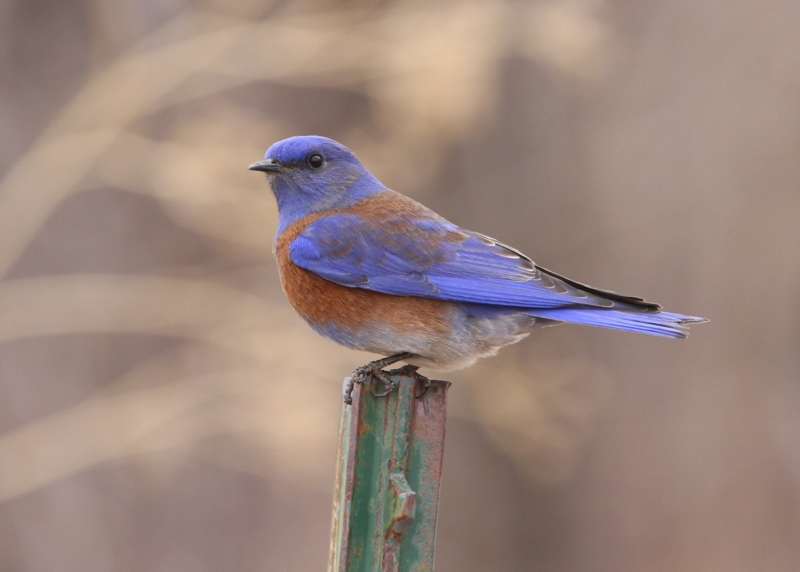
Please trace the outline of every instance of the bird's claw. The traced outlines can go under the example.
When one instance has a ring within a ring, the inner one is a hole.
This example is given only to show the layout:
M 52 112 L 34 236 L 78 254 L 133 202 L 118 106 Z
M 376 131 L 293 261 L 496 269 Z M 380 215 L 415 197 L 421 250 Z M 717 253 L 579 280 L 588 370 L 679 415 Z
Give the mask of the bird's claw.
M 371 386 L 370 390 L 374 397 L 387 397 L 395 388 L 395 384 L 387 375 L 384 371 L 377 367 L 370 367 L 371 363 L 356 369 L 353 374 L 349 379 L 346 385 L 344 393 L 344 402 L 348 404 L 352 404 L 352 392 L 356 383 L 364 384 L 369 377 L 373 376 L 379 380 L 386 388 L 384 392 L 376 393 Z
M 385 391 L 381 393 L 377 393 L 371 388 L 372 394 L 376 397 L 386 397 L 395 389 L 396 385 L 388 376 L 398 371 L 404 370 L 410 366 L 405 366 L 387 373 L 383 368 L 413 356 L 413 354 L 405 352 L 377 360 L 356 368 L 345 386 L 344 395 L 344 402 L 347 404 L 352 404 L 352 392 L 356 383 L 364 384 L 371 375 L 376 378 L 384 385 Z
M 413 377 L 422 385 L 423 389 L 419 395 L 415 395 L 415 399 L 422 399 L 428 392 L 432 384 L 430 379 L 418 373 L 419 366 L 417 366 L 410 364 L 398 368 L 385 373 L 391 375 L 406 376 Z
M 370 386 L 370 390 L 373 396 L 380 398 L 386 397 L 394 391 L 396 384 L 387 376 L 385 372 L 380 371 L 380 373 L 375 375 L 384 385 L 385 391 L 377 394 L 374 390 L 374 386 Z
M 422 384 L 423 388 L 422 392 L 414 397 L 417 399 L 422 399 L 429 391 L 432 385 L 432 383 L 430 379 L 426 377 L 416 373 L 417 380 Z
M 370 376 L 377 378 L 384 385 L 384 391 L 377 394 L 372 386 L 370 390 L 372 395 L 379 398 L 386 397 L 392 393 L 397 386 L 389 377 L 393 375 L 414 377 L 422 386 L 423 390 L 419 395 L 415 395 L 415 399 L 422 399 L 428 392 L 432 384 L 430 379 L 418 373 L 419 367 L 411 364 L 389 371 L 383 371 L 383 367 L 414 356 L 409 353 L 403 353 L 380 359 L 354 369 L 352 376 L 347 381 L 344 391 L 344 402 L 352 405 L 352 392 L 356 383 L 364 384 Z
M 363 384 L 371 373 L 370 371 L 366 370 L 367 366 L 361 366 L 356 369 L 348 380 L 346 384 L 343 396 L 345 404 L 352 404 L 352 393 L 356 383 Z

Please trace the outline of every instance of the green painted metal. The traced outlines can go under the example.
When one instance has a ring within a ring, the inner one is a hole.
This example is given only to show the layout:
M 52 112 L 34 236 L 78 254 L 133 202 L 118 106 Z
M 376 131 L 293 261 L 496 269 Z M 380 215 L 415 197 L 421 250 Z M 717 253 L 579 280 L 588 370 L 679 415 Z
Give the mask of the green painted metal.
M 433 570 L 435 534 L 444 443 L 447 393 L 450 382 L 433 380 L 429 392 L 420 400 L 414 397 L 422 391 L 414 377 L 392 377 L 398 388 L 386 398 L 375 398 L 369 390 L 372 383 L 355 386 L 352 405 L 342 404 L 328 572 L 424 572 Z M 382 386 L 379 381 L 375 391 L 380 391 Z

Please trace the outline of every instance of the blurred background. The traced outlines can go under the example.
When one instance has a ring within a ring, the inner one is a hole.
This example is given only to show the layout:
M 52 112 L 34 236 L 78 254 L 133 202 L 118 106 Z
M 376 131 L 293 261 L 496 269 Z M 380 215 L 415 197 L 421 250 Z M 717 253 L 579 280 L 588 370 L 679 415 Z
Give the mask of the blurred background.
M 515 245 L 544 266 L 592 285 L 646 297 L 674 311 L 711 318 L 684 342 L 569 325 L 547 329 L 470 369 L 453 373 L 437 549 L 439 572 L 548 571 L 797 571 L 800 563 L 800 4 L 791 1 L 619 0 L 464 1 L 6 0 L 0 7 L 0 569 L 6 572 L 193 571 L 308 571 L 325 569 L 341 379 L 369 357 L 318 338 L 291 310 L 282 295 L 271 251 L 277 211 L 264 177 L 246 170 L 276 140 L 301 133 L 326 135 L 349 145 L 386 185 L 420 200 L 452 221 Z

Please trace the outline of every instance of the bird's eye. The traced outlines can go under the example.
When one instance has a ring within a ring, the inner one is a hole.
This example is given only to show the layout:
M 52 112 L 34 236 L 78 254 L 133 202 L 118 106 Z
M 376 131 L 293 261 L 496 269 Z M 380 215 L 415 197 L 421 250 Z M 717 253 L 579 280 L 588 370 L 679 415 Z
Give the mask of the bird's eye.
M 323 157 L 320 154 L 316 153 L 309 156 L 308 161 L 309 166 L 314 169 L 319 169 L 324 165 L 325 161 Z

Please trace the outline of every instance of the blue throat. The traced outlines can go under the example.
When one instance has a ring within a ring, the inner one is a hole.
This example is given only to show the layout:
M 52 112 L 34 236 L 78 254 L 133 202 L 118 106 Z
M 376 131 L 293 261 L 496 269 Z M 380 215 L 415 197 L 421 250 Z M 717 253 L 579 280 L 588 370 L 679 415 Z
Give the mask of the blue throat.
M 349 207 L 368 197 L 387 190 L 373 175 L 365 171 L 358 179 L 351 183 L 333 183 L 322 188 L 302 189 L 292 185 L 284 179 L 278 178 L 273 189 L 278 206 L 279 214 L 278 226 L 276 236 L 281 234 L 290 225 L 312 214 L 332 210 L 338 210 Z

